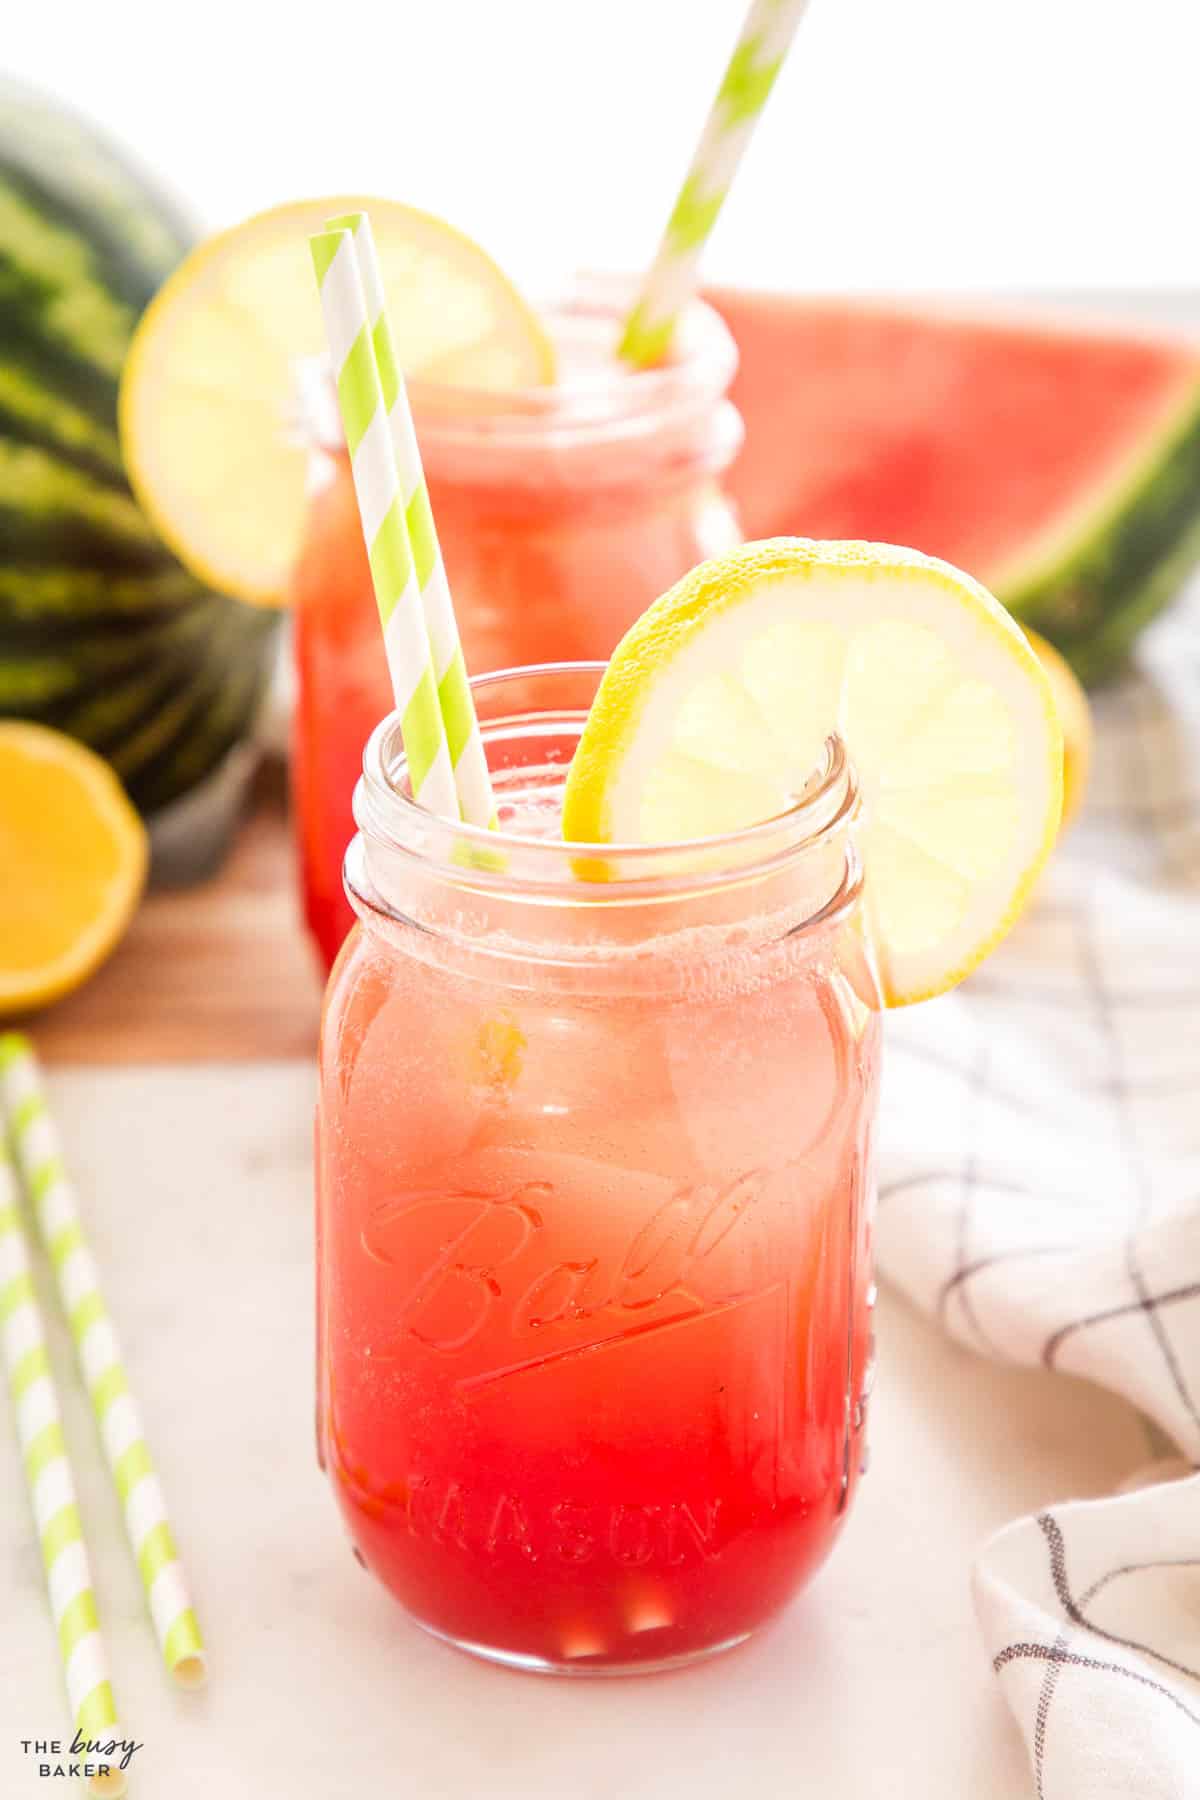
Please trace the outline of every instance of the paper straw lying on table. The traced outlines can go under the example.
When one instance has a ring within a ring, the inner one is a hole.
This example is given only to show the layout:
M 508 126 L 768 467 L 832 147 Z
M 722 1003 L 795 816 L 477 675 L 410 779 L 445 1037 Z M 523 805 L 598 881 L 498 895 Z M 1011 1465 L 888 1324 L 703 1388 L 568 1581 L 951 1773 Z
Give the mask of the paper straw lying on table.
M 73 1187 L 66 1172 L 31 1044 L 18 1033 L 0 1035 L 0 1096 L 18 1167 L 31 1204 L 39 1236 L 49 1258 L 103 1446 L 120 1499 L 128 1538 L 135 1557 L 166 1666 L 179 1686 L 197 1687 L 206 1679 L 206 1653 L 167 1515 L 165 1501 L 121 1359 L 117 1340 L 86 1240 Z
M 105 1644 L 101 1633 L 86 1546 L 62 1428 L 60 1408 L 47 1353 L 44 1324 L 33 1281 L 30 1251 L 5 1137 L 0 1130 L 0 1336 L 24 1469 L 39 1540 L 73 1724 L 81 1739 L 107 1743 L 120 1737 Z M 122 1795 L 126 1790 L 125 1776 L 112 1765 L 108 1775 L 88 1782 L 92 1794 Z M 74 1759 L 97 1764 L 104 1760 L 98 1754 Z
M 431 811 L 449 819 L 461 818 L 422 602 L 410 546 L 405 508 L 364 293 L 351 233 L 345 229 L 315 234 L 309 240 L 335 376 L 339 403 L 392 684 L 415 798 Z
M 617 354 L 636 367 L 648 367 L 662 360 L 669 350 L 678 319 L 695 292 L 701 256 L 809 0 L 753 0 L 735 50 L 727 67 L 653 263 L 625 324 Z
M 469 823 L 484 827 L 496 825 L 496 813 L 489 775 L 471 693 L 450 592 L 430 504 L 413 419 L 386 309 L 386 298 L 368 214 L 359 212 L 327 220 L 329 231 L 344 230 L 351 232 L 371 329 L 384 405 L 387 410 L 417 583 L 419 587 L 442 716 L 461 815 Z

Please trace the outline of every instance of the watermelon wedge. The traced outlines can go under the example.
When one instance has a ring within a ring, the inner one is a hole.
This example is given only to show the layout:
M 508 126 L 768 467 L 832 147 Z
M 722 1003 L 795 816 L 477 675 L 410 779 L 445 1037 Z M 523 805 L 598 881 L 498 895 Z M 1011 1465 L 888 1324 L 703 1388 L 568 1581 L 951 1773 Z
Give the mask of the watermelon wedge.
M 731 480 L 746 536 L 863 537 L 908 544 L 956 563 L 984 580 L 1017 615 L 1055 642 L 1085 681 L 1099 681 L 1121 661 L 1140 628 L 1174 594 L 1200 553 L 1200 342 L 1037 318 L 720 291 L 710 296 L 738 338 L 742 361 L 733 396 L 747 422 L 747 443 Z

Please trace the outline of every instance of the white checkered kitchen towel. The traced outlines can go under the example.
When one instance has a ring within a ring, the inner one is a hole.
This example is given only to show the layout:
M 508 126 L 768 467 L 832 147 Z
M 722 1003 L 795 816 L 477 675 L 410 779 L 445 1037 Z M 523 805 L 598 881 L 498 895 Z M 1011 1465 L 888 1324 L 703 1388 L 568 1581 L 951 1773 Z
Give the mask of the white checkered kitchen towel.
M 1182 1478 L 1107 1500 L 1063 1503 L 1010 1526 L 982 1548 L 973 1574 L 976 1606 L 987 1650 L 1028 1745 L 1038 1800 L 1175 1800 L 1200 1795 L 1200 1476 L 1187 1470 L 1200 1464 L 1200 585 L 1143 636 L 1130 674 L 1096 696 L 1097 757 L 1086 812 L 1054 858 L 1031 912 L 992 960 L 957 993 L 892 1019 L 885 1092 L 878 1248 L 881 1273 L 978 1353 L 1087 1376 L 1131 1399 L 1179 1448 Z

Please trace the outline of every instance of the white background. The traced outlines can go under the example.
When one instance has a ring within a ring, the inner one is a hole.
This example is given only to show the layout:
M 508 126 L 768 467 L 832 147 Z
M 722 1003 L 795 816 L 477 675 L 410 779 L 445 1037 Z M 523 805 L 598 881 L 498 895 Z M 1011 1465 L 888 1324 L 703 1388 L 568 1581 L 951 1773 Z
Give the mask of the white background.
M 332 0 L 321 8 L 270 0 L 10 0 L 0 55 L 7 70 L 70 98 L 123 137 L 215 226 L 277 201 L 349 189 L 390 194 L 434 209 L 472 231 L 531 289 L 577 266 L 635 269 L 647 261 L 742 18 L 745 0 Z M 708 272 L 728 280 L 806 288 L 1149 287 L 1197 281 L 1197 97 L 1200 33 L 1195 0 L 814 0 L 712 244 Z

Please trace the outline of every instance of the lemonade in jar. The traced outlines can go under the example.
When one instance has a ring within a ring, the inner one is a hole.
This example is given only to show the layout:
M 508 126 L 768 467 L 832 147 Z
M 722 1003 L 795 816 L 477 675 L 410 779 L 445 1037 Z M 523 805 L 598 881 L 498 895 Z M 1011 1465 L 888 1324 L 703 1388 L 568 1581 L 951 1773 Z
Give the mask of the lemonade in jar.
M 574 1670 L 661 1667 L 736 1642 L 777 1610 L 824 1557 L 845 1517 L 860 1472 L 870 1359 L 872 1152 L 880 1030 L 878 986 L 862 930 L 854 777 L 840 752 L 793 810 L 760 832 L 713 839 L 693 868 L 673 849 L 643 848 L 614 856 L 605 882 L 579 880 L 575 848 L 561 840 L 563 785 L 600 669 L 564 666 L 475 684 L 500 812 L 497 863 L 465 868 L 457 832 L 412 804 L 392 723 L 371 738 L 346 879 L 359 924 L 332 980 L 324 1023 L 319 1157 L 321 1438 L 326 1469 L 360 1556 L 426 1628 L 480 1654 L 525 1667 Z

